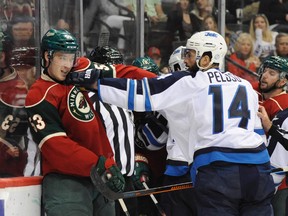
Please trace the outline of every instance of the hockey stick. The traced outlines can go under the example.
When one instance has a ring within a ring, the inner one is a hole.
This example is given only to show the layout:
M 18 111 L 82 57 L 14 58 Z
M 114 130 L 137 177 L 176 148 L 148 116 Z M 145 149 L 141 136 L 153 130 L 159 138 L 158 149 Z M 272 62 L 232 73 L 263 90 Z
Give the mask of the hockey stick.
M 130 216 L 129 212 L 127 208 L 123 199 L 120 199 L 118 200 L 122 209 L 126 216 Z
M 105 183 L 102 177 L 98 174 L 96 170 L 96 166 L 94 166 L 91 170 L 91 179 L 94 185 L 100 193 L 110 200 L 115 200 L 129 198 L 135 197 L 146 196 L 152 194 L 156 194 L 174 191 L 187 189 L 192 188 L 192 182 L 188 182 L 177 184 L 165 186 L 163 186 L 147 189 L 132 191 L 131 191 L 120 193 L 115 192 L 110 189 Z
M 161 207 L 156 198 L 153 194 L 150 194 L 150 196 L 156 207 L 161 216 L 166 216 L 166 214 L 162 208 Z M 149 188 L 145 181 L 143 182 L 142 183 L 145 188 L 145 189 L 149 189 Z
M 103 178 L 98 174 L 96 170 L 96 166 L 94 166 L 91 171 L 91 179 L 94 185 L 100 193 L 104 195 L 107 198 L 111 200 L 115 200 L 129 198 L 144 196 L 174 191 L 188 189 L 193 187 L 192 182 L 188 182 L 158 187 L 140 190 L 131 191 L 120 193 L 115 192 L 110 189 L 105 183 Z M 272 173 L 277 174 L 288 172 L 288 167 L 281 167 L 283 168 L 278 168 L 272 169 L 268 172 Z
M 271 174 L 279 174 L 283 173 L 288 172 L 288 167 L 283 167 L 279 168 L 275 168 L 270 171 Z

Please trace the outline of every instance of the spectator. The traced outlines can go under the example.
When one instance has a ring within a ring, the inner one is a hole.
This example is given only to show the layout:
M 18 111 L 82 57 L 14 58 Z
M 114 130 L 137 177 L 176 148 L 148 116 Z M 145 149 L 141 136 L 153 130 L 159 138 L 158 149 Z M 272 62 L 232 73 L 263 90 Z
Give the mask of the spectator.
M 259 9 L 258 13 L 266 15 L 273 30 L 279 32 L 284 32 L 288 33 L 288 26 L 287 28 L 288 20 L 288 2 L 285 0 L 260 0 Z
M 99 1 L 90 0 L 90 4 L 88 5 L 83 13 L 83 18 L 85 21 L 84 30 L 83 28 L 85 38 L 85 42 L 88 47 L 96 48 L 98 42 L 93 34 L 96 32 L 107 31 L 107 27 L 109 34 L 112 29 L 116 27 L 118 31 L 122 29 L 122 30 L 119 34 L 124 35 L 123 22 L 123 15 L 127 15 L 127 11 L 122 10 L 110 0 L 97 0 Z M 119 0 L 116 4 L 127 7 L 124 0 Z M 120 49 L 124 49 L 124 45 L 124 41 L 119 39 L 121 42 L 118 41 L 123 47 L 117 47 Z M 118 19 L 115 20 L 115 16 L 119 16 Z M 132 18 L 126 17 L 127 20 Z M 113 35 L 111 31 L 111 39 Z M 107 45 L 106 43 L 102 46 Z
M 16 16 L 18 17 L 13 17 L 10 24 L 11 25 L 8 30 L 8 32 L 12 37 L 14 45 L 15 48 L 24 47 L 34 47 L 35 43 L 34 36 L 34 24 L 35 20 L 33 17 L 25 16 L 27 17 L 22 17 Z
M 234 61 L 236 63 L 242 66 L 255 73 L 255 77 L 247 72 L 236 65 L 233 65 L 233 63 L 228 62 L 227 66 L 227 70 L 240 77 L 247 80 L 252 83 L 258 81 L 258 77 L 256 75 L 257 70 L 259 67 L 261 63 L 258 57 L 254 55 L 253 50 L 253 40 L 250 34 L 246 33 L 241 33 L 238 38 L 235 45 L 235 52 L 230 55 L 230 59 Z
M 9 177 L 15 177 L 24 176 L 24 171 L 27 161 L 28 156 L 27 151 L 27 142 L 28 118 L 24 106 L 25 99 L 27 92 L 23 81 L 20 79 L 15 70 L 10 64 L 12 48 L 13 46 L 10 38 L 2 32 L 0 32 L 0 52 L 1 56 L 0 63 L 0 120 L 1 127 L 0 138 L 0 178 Z
M 214 0 L 196 0 L 195 2 L 195 6 L 191 12 L 197 16 L 202 22 L 206 16 L 213 14 L 215 14 L 216 9 L 214 5 Z
M 276 46 L 275 55 L 280 56 L 284 58 L 288 58 L 288 34 L 286 33 L 280 33 L 277 35 L 275 41 L 276 39 L 275 46 Z
M 59 19 L 56 24 L 55 29 L 63 29 L 69 31 L 70 27 L 69 23 L 67 22 L 63 19 Z
M 216 20 L 214 16 L 212 15 L 207 15 L 203 20 L 203 24 L 204 28 L 202 29 L 207 30 L 218 32 L 218 25 Z
M 161 0 L 146 0 L 144 1 L 145 5 L 145 12 L 149 20 L 150 21 L 155 24 L 159 22 L 166 22 L 167 20 L 167 16 L 164 12 L 162 6 Z M 136 0 L 123 0 L 127 2 L 126 3 L 128 9 L 133 12 L 136 13 L 136 4 Z
M 269 27 L 269 22 L 267 18 L 264 14 L 256 14 L 250 22 L 249 32 L 253 39 L 254 43 L 254 54 L 262 61 L 267 57 L 274 54 L 275 49 L 275 39 L 278 33 L 270 30 Z
M 94 186 L 90 178 L 90 173 L 96 172 L 101 176 L 108 172 L 113 176 L 106 181 L 106 185 L 116 192 L 123 191 L 125 184 L 124 179 L 119 169 L 116 165 L 113 158 L 113 152 L 111 148 L 103 125 L 97 112 L 94 111 L 92 106 L 87 97 L 87 93 L 72 85 L 65 84 L 65 80 L 73 65 L 75 60 L 78 47 L 75 37 L 65 30 L 61 30 L 49 29 L 42 38 L 41 45 L 41 61 L 44 68 L 40 78 L 32 85 L 27 95 L 25 105 L 28 115 L 31 120 L 31 132 L 35 141 L 41 150 L 42 160 L 42 169 L 43 173 L 42 192 L 44 209 L 47 216 L 54 215 L 77 215 L 81 214 L 88 215 L 115 215 L 114 202 L 106 200 Z
M 167 28 L 170 34 L 171 40 L 172 41 L 178 40 L 176 38 L 181 41 L 186 41 L 193 34 L 201 30 L 201 21 L 197 18 L 195 14 L 191 13 L 190 12 L 192 8 L 192 5 L 190 0 L 180 0 L 176 5 L 176 9 L 169 12 L 168 17 L 167 24 Z
M 168 67 L 164 66 L 162 62 L 162 58 L 160 49 L 156 47 L 152 46 L 150 47 L 149 48 L 147 52 L 147 56 L 151 58 L 159 68 L 160 69 L 160 73 L 165 74 L 169 73 L 169 71 Z

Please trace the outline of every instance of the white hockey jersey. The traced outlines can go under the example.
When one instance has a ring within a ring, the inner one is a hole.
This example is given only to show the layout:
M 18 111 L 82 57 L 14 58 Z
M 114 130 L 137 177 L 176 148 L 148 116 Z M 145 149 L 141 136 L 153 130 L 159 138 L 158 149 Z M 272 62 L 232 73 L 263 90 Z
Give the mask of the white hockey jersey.
M 271 165 L 274 168 L 280 168 L 287 167 L 288 165 L 288 113 L 288 109 L 284 109 L 286 110 L 281 111 L 275 116 L 273 120 L 273 125 L 275 126 L 269 130 L 268 145 L 268 149 L 270 157 Z M 272 173 L 273 178 L 275 185 L 276 189 L 279 186 L 286 175 L 286 173 L 282 172 L 278 173 Z
M 121 107 L 137 111 L 150 111 L 154 110 L 163 112 L 169 123 L 169 129 L 173 135 L 173 138 L 184 154 L 186 161 L 193 162 L 192 175 L 192 179 L 198 168 L 216 161 L 222 161 L 234 163 L 255 164 L 260 164 L 269 162 L 269 156 L 266 148 L 261 136 L 254 132 L 255 125 L 259 124 L 260 120 L 257 115 L 258 105 L 258 97 L 249 82 L 238 77 L 229 72 L 222 72 L 217 69 L 211 69 L 205 72 L 197 72 L 196 75 L 191 73 L 183 72 L 174 73 L 169 76 L 141 80 L 121 79 L 103 79 L 99 80 L 98 87 L 99 98 L 105 102 L 111 103 Z M 262 128 L 257 128 L 260 133 L 264 133 Z M 183 115 L 186 117 L 184 121 Z

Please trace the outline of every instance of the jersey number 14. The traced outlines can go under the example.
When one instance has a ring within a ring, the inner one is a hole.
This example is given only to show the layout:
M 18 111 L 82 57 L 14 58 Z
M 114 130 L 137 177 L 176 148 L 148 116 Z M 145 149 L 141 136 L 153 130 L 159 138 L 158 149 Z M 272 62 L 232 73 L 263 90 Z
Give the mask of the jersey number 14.
M 247 92 L 245 86 L 239 86 L 230 104 L 228 111 L 228 118 L 240 118 L 239 122 L 238 127 L 245 129 L 247 129 L 248 121 L 250 118 L 250 110 L 248 109 Z M 223 131 L 224 127 L 224 121 L 223 114 L 224 116 L 223 101 L 222 86 L 210 86 L 209 90 L 209 94 L 213 96 L 213 133 L 219 133 Z

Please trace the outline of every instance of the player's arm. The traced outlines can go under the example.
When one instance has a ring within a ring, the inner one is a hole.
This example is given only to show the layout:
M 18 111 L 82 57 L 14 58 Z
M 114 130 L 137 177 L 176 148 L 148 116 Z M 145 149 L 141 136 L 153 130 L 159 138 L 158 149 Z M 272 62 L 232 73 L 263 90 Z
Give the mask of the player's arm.
M 261 119 L 263 127 L 265 131 L 270 136 L 275 140 L 278 142 L 288 151 L 288 120 L 285 119 L 281 127 L 278 127 L 280 126 L 272 123 L 274 122 L 270 120 L 268 115 L 264 107 L 260 105 L 259 110 L 259 116 Z M 276 117 L 277 119 L 277 116 Z

